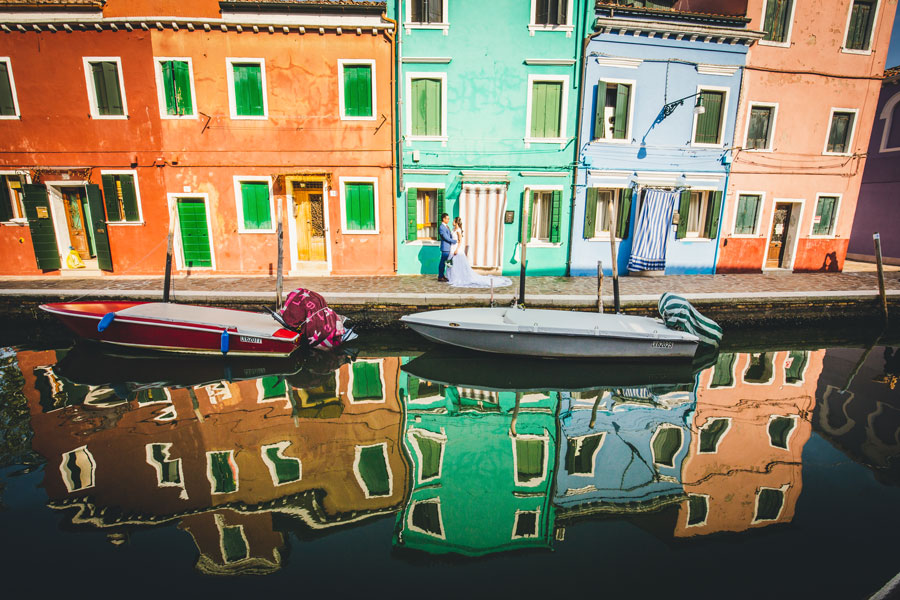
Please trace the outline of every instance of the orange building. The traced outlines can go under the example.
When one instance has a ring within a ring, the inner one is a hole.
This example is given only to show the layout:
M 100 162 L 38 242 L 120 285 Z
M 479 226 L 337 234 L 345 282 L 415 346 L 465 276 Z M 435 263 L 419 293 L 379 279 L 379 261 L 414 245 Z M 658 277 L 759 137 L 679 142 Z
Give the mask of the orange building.
M 122 275 L 161 274 L 164 270 L 169 222 L 174 223 L 175 267 L 179 273 L 272 274 L 277 262 L 277 216 L 283 213 L 285 271 L 296 274 L 385 274 L 395 272 L 393 202 L 393 23 L 383 18 L 384 2 L 335 0 L 267 2 L 192 0 L 158 2 L 125 0 L 39 0 L 5 3 L 0 23 L 0 81 L 1 93 L 10 96 L 0 119 L 4 150 L 0 157 L 0 253 L 4 258 L 0 274 L 22 275 L 74 271 Z
M 675 537 L 689 537 L 721 532 L 737 532 L 791 521 L 802 489 L 802 451 L 812 432 L 812 415 L 824 351 L 772 351 L 750 354 L 721 354 L 716 365 L 699 375 L 696 410 L 693 416 L 691 447 L 682 468 L 682 481 L 687 498 L 680 507 L 675 533 Z
M 838 271 L 843 269 L 888 48 L 897 0 L 837 0 L 824 4 L 791 0 L 747 0 L 748 28 L 767 32 L 749 51 L 740 94 L 731 171 L 723 216 L 716 272 L 759 272 L 766 269 L 802 271 Z

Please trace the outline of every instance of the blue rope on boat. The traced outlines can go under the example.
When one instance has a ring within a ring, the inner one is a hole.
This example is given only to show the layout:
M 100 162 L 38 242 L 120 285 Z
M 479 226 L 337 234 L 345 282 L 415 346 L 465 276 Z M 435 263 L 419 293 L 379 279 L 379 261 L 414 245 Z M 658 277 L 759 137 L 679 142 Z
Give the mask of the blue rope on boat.
M 660 314 L 667 327 L 671 329 L 683 331 L 697 336 L 701 342 L 710 346 L 717 347 L 722 337 L 722 329 L 715 321 L 704 316 L 691 305 L 686 299 L 671 293 L 665 293 L 660 298 L 658 308 Z

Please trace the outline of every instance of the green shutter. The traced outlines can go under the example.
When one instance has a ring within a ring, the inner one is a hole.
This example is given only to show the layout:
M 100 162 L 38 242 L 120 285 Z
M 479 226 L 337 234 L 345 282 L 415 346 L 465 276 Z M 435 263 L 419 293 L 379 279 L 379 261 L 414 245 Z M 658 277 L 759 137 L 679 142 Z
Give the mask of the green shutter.
M 829 137 L 828 152 L 846 153 L 849 140 L 849 134 L 852 117 L 850 113 L 835 113 L 832 119 L 831 128 Z
M 784 494 L 782 490 L 778 489 L 773 489 L 765 488 L 760 490 L 758 497 L 758 502 L 756 516 L 756 520 L 775 520 L 779 515 L 784 502 Z
M 250 230 L 266 230 L 272 228 L 272 218 L 269 197 L 268 183 L 264 182 L 240 182 L 243 214 L 243 228 Z
M 367 65 L 345 65 L 343 69 L 344 73 L 343 81 L 344 91 L 344 114 L 348 117 L 372 117 L 372 92 L 371 67 Z
M 12 208 L 12 197 L 8 185 L 8 178 L 5 176 L 0 176 L 0 222 L 10 221 L 13 217 L 14 214 Z
M 544 453 L 545 447 L 544 440 L 538 439 L 528 439 L 516 438 L 515 442 L 516 448 L 517 483 L 526 483 L 544 476 Z
M 261 72 L 261 67 L 260 63 L 240 64 L 232 64 L 234 81 L 235 108 L 237 116 L 264 116 L 263 94 Z
M 190 70 L 187 61 L 166 61 L 161 63 L 167 114 L 172 115 L 189 115 L 193 114 L 191 94 Z
M 664 466 L 673 467 L 675 458 L 682 445 L 682 441 L 683 437 L 682 430 L 676 427 L 663 427 L 653 439 L 652 447 L 654 459 L 654 463 Z
M 594 127 L 594 132 L 593 139 L 603 139 L 605 135 L 604 119 L 607 84 L 603 81 L 598 81 L 595 93 L 595 104 Z
M 569 439 L 567 445 L 565 461 L 565 469 L 568 474 L 590 474 L 594 468 L 594 456 L 603 441 L 605 435 L 604 433 L 590 435 L 585 438 L 575 439 Z
M 630 92 L 630 86 L 622 84 L 617 84 L 616 109 L 615 107 L 614 133 L 613 137 L 616 139 L 625 139 L 627 131 L 628 108 Z
M 286 386 L 286 382 L 282 377 L 276 376 L 267 376 L 260 379 L 264 400 L 274 398 L 281 398 L 285 397 L 287 387 Z
M 291 457 L 286 457 L 281 455 L 283 444 L 266 447 L 264 451 L 267 459 L 274 468 L 278 484 L 282 484 L 297 481 L 301 478 L 301 463 L 297 458 Z
M 249 550 L 242 534 L 242 528 L 239 526 L 228 526 L 222 528 L 222 539 L 223 557 L 226 562 L 233 562 L 245 559 L 249 556 Z
M 23 188 L 23 201 L 30 228 L 31 236 L 38 268 L 45 271 L 60 269 L 61 261 L 51 214 L 47 190 L 45 186 L 41 185 L 25 184 Z M 38 208 L 42 208 L 41 214 L 47 216 L 38 218 Z
M 97 107 L 99 115 L 123 115 L 124 113 L 118 76 L 117 63 L 110 61 L 104 61 L 91 63 Z
M 716 144 L 720 143 L 720 128 L 724 96 L 724 92 L 712 91 L 701 91 L 702 104 L 705 110 L 702 114 L 698 115 L 695 138 L 695 143 L 710 144 Z
M 345 209 L 348 231 L 375 231 L 374 206 L 374 185 L 369 183 L 353 183 L 345 185 Z
M 442 136 L 441 91 L 442 80 L 438 79 L 415 79 L 411 83 L 412 136 Z
M 700 430 L 699 451 L 707 453 L 716 452 L 721 439 L 727 429 L 729 424 L 727 419 L 715 419 Z
M 734 383 L 733 367 L 736 357 L 734 353 L 720 353 L 714 366 L 713 377 L 709 386 L 710 388 L 723 387 L 731 387 Z
M 707 221 L 705 228 L 704 237 L 711 239 L 716 238 L 718 234 L 723 194 L 721 191 L 715 191 L 713 194 L 712 202 L 709 210 L 707 214 Z
M 525 239 L 520 242 L 525 243 L 530 242 L 532 235 L 532 218 L 534 206 L 534 190 L 526 190 L 523 196 L 523 202 L 527 203 L 527 227 L 525 231 Z M 523 215 L 525 211 L 523 205 Z
M 589 187 L 586 191 L 585 213 L 583 235 L 583 239 L 590 239 L 594 237 L 596 232 L 596 217 L 598 197 L 598 188 Z
M 785 42 L 789 25 L 789 20 L 791 12 L 792 0 L 768 0 L 766 7 L 764 26 L 764 30 L 766 34 L 763 39 L 768 41 Z
M 531 138 L 560 138 L 560 114 L 562 91 L 562 82 L 534 82 L 532 94 Z
M 101 270 L 112 271 L 113 267 L 106 222 L 105 222 L 103 206 L 104 202 L 99 186 L 94 184 L 86 185 L 88 203 L 90 211 L 90 226 L 92 230 L 98 262 L 98 265 Z
M 165 61 L 160 64 L 162 73 L 164 93 L 166 106 L 166 113 L 169 115 L 178 115 L 178 107 L 176 97 L 176 87 L 174 69 L 175 61 Z
M 413 503 L 411 519 L 412 525 L 420 530 L 440 536 L 443 533 L 441 525 L 440 514 L 440 506 L 438 502 L 434 501 L 423 501 Z
M 134 177 L 131 175 L 124 174 L 118 176 L 122 191 L 125 220 L 131 222 L 135 222 L 140 220 L 140 216 L 138 208 L 136 190 L 135 192 Z
M 437 188 L 437 217 L 440 225 L 441 216 L 445 211 L 445 190 L 442 188 Z
M 819 218 L 819 222 L 813 224 L 813 235 L 828 235 L 832 233 L 832 228 L 834 217 L 834 210 L 836 202 L 836 198 L 827 196 L 825 197 L 820 197 L 817 206 L 815 216 Z
M 231 454 L 228 450 L 227 451 L 212 452 L 208 455 L 210 472 L 214 481 L 213 488 L 213 493 L 227 493 L 234 492 L 237 488 L 237 483 L 231 461 Z
M 417 202 L 418 188 L 409 188 L 407 191 L 407 241 L 415 241 L 417 238 Z
M 202 199 L 186 198 L 178 198 L 177 203 L 178 217 L 183 259 L 183 263 L 186 268 L 197 267 L 212 267 L 210 244 L 207 226 L 207 219 L 205 203 Z
M 165 453 L 166 445 L 162 444 L 151 444 L 151 455 L 153 460 L 160 467 L 160 471 L 158 479 L 160 483 L 170 483 L 177 484 L 181 483 L 181 478 L 179 472 L 179 466 L 180 460 L 167 460 Z
M 7 116 L 12 116 L 16 114 L 15 105 L 13 97 L 12 87 L 9 72 L 8 63 L 4 62 L 0 62 L 0 115 Z
M 560 233 L 561 227 L 561 218 L 562 192 L 559 190 L 554 190 L 552 194 L 551 219 L 550 224 L 549 239 L 550 243 L 559 243 L 561 237 Z
M 412 375 L 408 375 L 407 381 L 408 393 L 410 400 L 414 400 L 418 398 L 418 394 L 420 382 L 420 380 Z
M 377 445 L 359 448 L 359 455 L 357 467 L 361 479 L 369 496 L 386 496 L 390 494 L 390 476 L 383 445 Z
M 735 234 L 752 234 L 755 232 L 760 200 L 759 196 L 749 195 L 740 195 L 737 210 L 738 212 L 735 225 Z
M 847 36 L 846 45 L 847 49 L 862 50 L 868 50 L 874 15 L 874 4 L 873 0 L 854 0 Z
M 708 513 L 708 500 L 706 496 L 692 494 L 688 496 L 688 506 L 689 510 L 688 515 L 688 520 L 687 524 L 690 526 L 700 524 L 706 521 Z
M 690 200 L 691 194 L 690 190 L 683 190 L 680 195 L 679 210 L 679 222 L 677 226 L 676 239 L 682 239 L 686 237 L 690 208 Z
M 751 107 L 750 120 L 747 143 L 747 147 L 751 149 L 765 149 L 768 145 L 768 138 L 771 116 L 771 107 Z
M 809 355 L 807 351 L 791 351 L 789 354 L 790 366 L 786 368 L 785 377 L 786 383 L 794 384 L 799 382 L 802 378 L 806 367 Z
M 352 366 L 353 380 L 352 392 L 354 400 L 377 399 L 384 399 L 381 377 L 381 369 L 379 363 L 365 362 L 354 362 Z
M 103 174 L 101 179 L 106 207 L 107 220 L 110 222 L 117 222 L 122 220 L 122 216 L 119 208 L 118 195 L 116 183 L 117 175 Z
M 440 441 L 420 435 L 414 434 L 413 437 L 420 452 L 422 460 L 420 467 L 420 479 L 425 480 L 432 479 L 440 475 L 440 462 L 443 445 Z
M 633 192 L 633 188 L 626 188 L 621 191 L 619 202 L 619 208 L 617 214 L 617 229 L 616 236 L 621 239 L 627 238 L 630 230 L 630 223 L 631 205 Z

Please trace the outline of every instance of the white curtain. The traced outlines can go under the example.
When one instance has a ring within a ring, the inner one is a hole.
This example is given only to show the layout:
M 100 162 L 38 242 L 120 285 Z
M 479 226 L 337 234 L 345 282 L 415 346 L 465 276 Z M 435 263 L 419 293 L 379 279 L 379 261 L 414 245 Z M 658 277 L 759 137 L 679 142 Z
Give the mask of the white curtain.
M 502 256 L 503 213 L 506 205 L 506 185 L 488 184 L 464 184 L 460 198 L 459 215 L 462 219 L 465 236 L 466 251 L 471 265 L 477 267 L 495 268 L 500 267 Z

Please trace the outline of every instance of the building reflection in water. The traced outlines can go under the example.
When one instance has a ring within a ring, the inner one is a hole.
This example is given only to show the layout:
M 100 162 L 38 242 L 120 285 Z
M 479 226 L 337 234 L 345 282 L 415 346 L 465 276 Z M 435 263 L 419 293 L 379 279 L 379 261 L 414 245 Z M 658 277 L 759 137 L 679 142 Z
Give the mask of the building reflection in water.
M 857 440 L 874 437 L 886 411 L 835 400 L 834 383 L 820 384 L 825 351 L 778 351 L 720 354 L 715 365 L 696 373 L 643 366 L 635 370 L 608 369 L 589 376 L 554 361 L 516 369 L 480 358 L 460 358 L 445 376 L 422 376 L 405 357 L 364 356 L 343 364 L 294 365 L 282 372 L 263 366 L 221 367 L 181 360 L 178 373 L 141 366 L 142 378 L 128 372 L 135 363 L 110 362 L 77 349 L 69 353 L 21 351 L 18 355 L 32 418 L 34 449 L 47 459 L 44 483 L 50 507 L 64 511 L 67 525 L 105 531 L 112 544 L 125 544 L 136 529 L 174 523 L 191 536 L 200 553 L 195 568 L 207 574 L 266 573 L 281 568 L 290 550 L 291 534 L 302 541 L 382 515 L 395 515 L 393 544 L 400 553 L 482 555 L 521 549 L 547 549 L 564 542 L 566 529 L 588 519 L 629 519 L 675 539 L 742 531 L 791 521 L 802 489 L 802 451 L 811 434 L 817 394 L 825 403 L 817 417 L 836 442 L 855 436 L 854 447 L 874 465 L 893 464 L 897 437 L 878 445 Z M 190 375 L 203 382 L 185 384 Z

